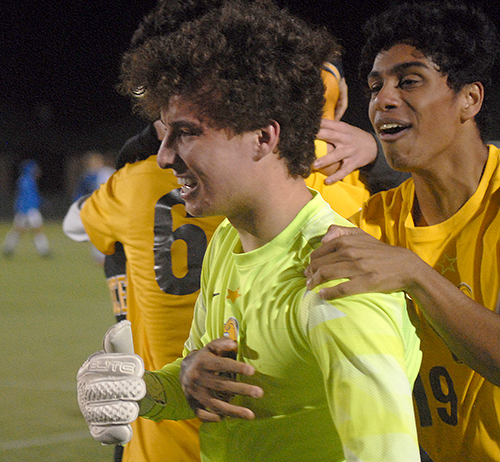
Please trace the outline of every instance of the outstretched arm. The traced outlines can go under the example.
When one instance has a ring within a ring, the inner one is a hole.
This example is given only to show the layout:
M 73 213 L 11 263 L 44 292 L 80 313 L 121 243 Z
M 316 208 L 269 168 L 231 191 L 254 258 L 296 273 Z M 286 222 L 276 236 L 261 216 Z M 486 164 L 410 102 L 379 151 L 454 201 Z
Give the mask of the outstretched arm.
M 500 334 L 500 316 L 468 297 L 410 250 L 382 243 L 363 231 L 355 228 L 344 228 L 333 225 L 324 239 L 324 244 L 311 255 L 311 263 L 306 271 L 308 289 L 332 279 L 346 278 L 350 280 L 334 287 L 322 289 L 318 294 L 325 299 L 339 298 L 354 294 L 403 290 L 417 303 L 430 325 L 445 342 L 450 350 L 470 367 L 496 385 L 500 385 L 500 350 L 497 345 Z

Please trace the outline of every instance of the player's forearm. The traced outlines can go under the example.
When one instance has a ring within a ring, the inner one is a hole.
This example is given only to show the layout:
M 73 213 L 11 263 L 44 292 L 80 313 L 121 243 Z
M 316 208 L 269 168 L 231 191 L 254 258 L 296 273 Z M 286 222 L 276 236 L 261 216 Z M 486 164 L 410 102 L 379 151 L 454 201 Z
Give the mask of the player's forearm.
M 496 385 L 500 385 L 500 350 L 497 345 L 500 337 L 500 316 L 471 299 L 428 265 L 422 262 L 419 268 L 414 268 L 413 281 L 406 291 L 418 305 L 429 323 L 456 356 L 471 368 Z
M 158 371 L 152 372 L 147 371 L 143 377 L 146 384 L 147 394 L 139 403 L 140 408 L 139 415 L 148 419 L 156 421 L 165 420 L 181 420 L 190 419 L 195 417 L 194 413 L 188 404 L 184 396 L 179 380 L 180 363 L 181 358 L 173 363 L 167 365 L 162 369 Z

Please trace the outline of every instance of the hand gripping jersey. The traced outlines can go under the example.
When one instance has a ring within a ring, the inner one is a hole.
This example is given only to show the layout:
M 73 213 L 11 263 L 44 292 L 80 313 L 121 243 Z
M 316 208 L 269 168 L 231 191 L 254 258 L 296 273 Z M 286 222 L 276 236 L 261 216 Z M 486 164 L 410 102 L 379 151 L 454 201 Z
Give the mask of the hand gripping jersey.
M 132 323 L 135 351 L 143 358 L 146 369 L 155 370 L 179 357 L 188 334 L 193 316 L 194 305 L 198 294 L 202 260 L 207 244 L 222 218 L 216 217 L 199 219 L 188 216 L 179 194 L 178 183 L 171 170 L 163 170 L 158 167 L 155 155 L 147 159 L 133 164 L 128 164 L 112 175 L 109 181 L 87 199 L 80 214 L 86 230 L 92 243 L 103 253 L 112 255 L 117 241 L 123 244 L 127 260 L 127 290 L 128 318 Z M 182 462 L 199 460 L 198 421 L 173 422 L 168 420 L 160 423 L 139 419 L 132 424 L 134 435 L 131 442 L 125 446 L 123 462 L 137 462 L 155 460 Z
M 488 160 L 478 188 L 474 194 L 454 216 L 441 224 L 415 228 L 411 213 L 415 193 L 412 179 L 395 189 L 373 196 L 356 219 L 360 227 L 384 242 L 412 250 L 472 299 L 492 310 L 497 309 L 500 279 L 498 245 L 500 241 L 500 149 L 490 145 Z M 422 367 L 414 389 L 414 397 L 420 444 L 434 462 L 467 461 L 500 461 L 500 389 L 463 364 L 459 363 L 419 313 L 420 322 L 419 333 L 423 355 Z
M 225 220 L 208 247 L 203 267 L 200 296 L 197 302 L 193 324 L 184 354 L 226 334 L 239 342 L 238 359 L 256 367 L 255 376 L 239 378 L 264 388 L 264 397 L 258 400 L 238 396 L 234 403 L 251 408 L 256 416 L 256 420 L 226 419 L 219 423 L 201 423 L 200 438 L 203 461 L 231 462 L 348 461 L 404 462 L 419 461 L 415 422 L 411 398 L 411 389 L 420 364 L 419 341 L 407 315 L 403 293 L 358 295 L 331 302 L 322 301 L 315 293 L 306 290 L 304 272 L 311 252 L 320 245 L 320 240 L 330 224 L 351 225 L 332 210 L 317 192 L 314 197 L 281 234 L 259 249 L 242 254 L 238 232 Z M 147 415 L 152 419 L 192 417 L 178 381 L 180 360 L 155 373 L 166 390 L 167 402 L 165 406 L 158 405 Z

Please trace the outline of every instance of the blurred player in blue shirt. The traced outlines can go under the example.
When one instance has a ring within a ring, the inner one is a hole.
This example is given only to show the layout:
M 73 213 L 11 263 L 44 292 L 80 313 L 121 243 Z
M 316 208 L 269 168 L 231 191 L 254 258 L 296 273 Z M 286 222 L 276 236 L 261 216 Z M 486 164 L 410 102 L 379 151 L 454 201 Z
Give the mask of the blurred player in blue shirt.
M 14 218 L 13 227 L 6 236 L 3 247 L 3 254 L 7 257 L 12 257 L 19 241 L 24 232 L 28 230 L 32 231 L 35 248 L 38 254 L 43 257 L 49 257 L 51 252 L 48 240 L 43 231 L 43 219 L 40 210 L 41 199 L 38 188 L 37 181 L 41 173 L 38 163 L 34 160 L 30 159 L 23 162 L 21 166 L 21 172 L 17 182 L 17 186 L 14 207 Z

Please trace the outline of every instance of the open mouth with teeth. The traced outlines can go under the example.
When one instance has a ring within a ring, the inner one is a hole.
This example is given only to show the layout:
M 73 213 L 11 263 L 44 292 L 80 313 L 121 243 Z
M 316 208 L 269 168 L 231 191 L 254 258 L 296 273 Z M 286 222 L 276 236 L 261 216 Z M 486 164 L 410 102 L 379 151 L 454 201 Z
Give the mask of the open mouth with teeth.
M 411 125 L 407 125 L 396 123 L 386 123 L 382 125 L 381 125 L 379 129 L 379 133 L 382 135 L 395 135 L 411 127 Z
M 177 180 L 178 180 L 178 184 L 181 185 L 181 194 L 186 195 L 193 191 L 196 188 L 197 184 L 196 180 L 192 178 L 182 177 L 178 177 Z

